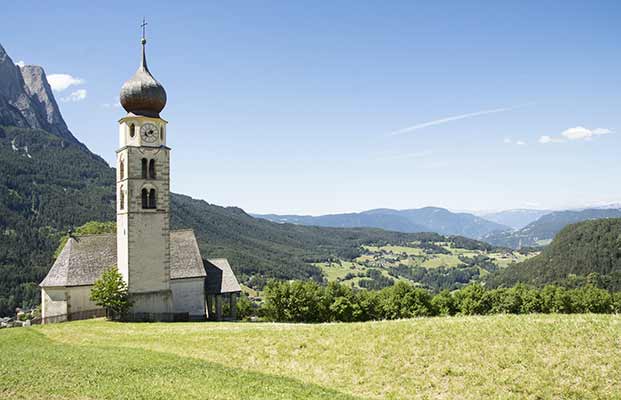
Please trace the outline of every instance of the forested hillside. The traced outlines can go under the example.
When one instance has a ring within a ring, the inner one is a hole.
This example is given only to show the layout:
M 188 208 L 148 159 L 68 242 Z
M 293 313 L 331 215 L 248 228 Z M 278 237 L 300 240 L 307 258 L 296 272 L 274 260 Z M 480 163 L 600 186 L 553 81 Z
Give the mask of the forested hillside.
M 550 245 L 545 248 L 541 254 L 523 262 L 513 265 L 490 276 L 489 283 L 493 286 L 511 286 L 518 282 L 522 282 L 540 286 L 549 283 L 556 283 L 569 286 L 578 286 L 588 282 L 604 288 L 617 291 L 621 289 L 621 218 L 614 219 L 603 219 L 587 221 L 567 226 L 558 234 Z
M 114 171 L 99 157 L 87 151 L 80 144 L 70 143 L 57 136 L 43 131 L 26 128 L 0 127 L 0 315 L 7 312 L 19 305 L 29 305 L 38 295 L 38 285 L 51 265 L 51 258 L 60 238 L 69 228 L 80 225 L 89 220 L 114 220 Z

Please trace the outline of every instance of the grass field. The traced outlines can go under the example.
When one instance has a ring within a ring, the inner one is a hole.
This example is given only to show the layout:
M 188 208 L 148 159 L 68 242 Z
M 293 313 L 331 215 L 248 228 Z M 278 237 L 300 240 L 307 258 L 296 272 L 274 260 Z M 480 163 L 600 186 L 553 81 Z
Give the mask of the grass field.
M 548 315 L 502 316 L 427 318 L 410 320 L 347 324 L 196 323 L 158 324 L 127 324 L 94 320 L 35 327 L 0 330 L 0 398 L 23 399 L 392 399 L 557 399 L 621 399 L 621 315 Z

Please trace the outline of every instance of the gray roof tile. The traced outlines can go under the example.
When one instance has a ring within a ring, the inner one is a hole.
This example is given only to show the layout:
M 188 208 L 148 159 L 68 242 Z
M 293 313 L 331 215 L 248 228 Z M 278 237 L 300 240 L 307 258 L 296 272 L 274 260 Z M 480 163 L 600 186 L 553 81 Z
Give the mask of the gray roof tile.
M 100 277 L 104 270 L 117 264 L 116 249 L 116 234 L 102 234 L 100 235 L 83 235 L 69 239 L 40 286 L 47 287 L 92 285 Z M 171 231 L 171 279 L 206 277 L 206 272 L 193 230 Z M 227 275 L 233 273 L 225 260 L 228 270 Z M 237 283 L 234 274 L 233 279 Z
M 233 272 L 227 259 L 221 258 L 219 259 L 214 259 L 204 260 L 204 267 L 207 272 L 207 279 L 206 290 L 207 294 L 231 293 L 240 292 L 241 288 Z

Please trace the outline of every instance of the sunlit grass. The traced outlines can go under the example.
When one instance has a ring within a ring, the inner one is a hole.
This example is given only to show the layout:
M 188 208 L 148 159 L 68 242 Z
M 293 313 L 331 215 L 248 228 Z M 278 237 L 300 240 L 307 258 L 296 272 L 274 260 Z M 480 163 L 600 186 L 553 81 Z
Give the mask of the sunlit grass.
M 0 397 L 83 399 L 88 398 L 126 398 L 130 399 L 207 398 L 247 399 L 278 398 L 366 398 L 383 399 L 464 398 L 469 399 L 492 398 L 522 399 L 553 398 L 621 398 L 621 315 L 546 315 L 500 316 L 429 318 L 399 321 L 346 324 L 194 323 L 162 324 L 125 324 L 96 320 L 0 331 Z

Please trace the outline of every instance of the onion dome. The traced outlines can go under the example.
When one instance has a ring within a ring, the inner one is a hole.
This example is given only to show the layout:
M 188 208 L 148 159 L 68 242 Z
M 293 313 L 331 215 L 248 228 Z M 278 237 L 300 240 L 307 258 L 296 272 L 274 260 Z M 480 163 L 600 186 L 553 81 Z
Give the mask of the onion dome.
M 142 56 L 141 65 L 133 76 L 123 84 L 120 94 L 120 103 L 127 112 L 134 115 L 160 118 L 159 114 L 166 105 L 167 96 L 164 88 L 151 74 L 147 66 L 145 51 L 146 40 L 143 35 L 141 42 L 142 46 Z

